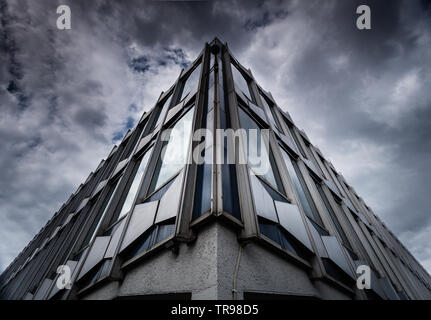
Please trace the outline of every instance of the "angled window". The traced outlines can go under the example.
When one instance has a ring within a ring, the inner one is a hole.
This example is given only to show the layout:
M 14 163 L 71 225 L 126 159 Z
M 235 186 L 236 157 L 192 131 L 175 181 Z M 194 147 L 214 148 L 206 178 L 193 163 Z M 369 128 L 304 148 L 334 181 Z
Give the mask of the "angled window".
M 283 148 L 280 148 L 284 160 L 293 184 L 295 190 L 297 194 L 302 207 L 307 216 L 320 225 L 323 225 L 319 214 L 313 202 L 304 180 L 295 161 L 291 158 Z
M 259 217 L 258 220 L 260 233 L 271 240 L 277 243 L 284 249 L 291 252 L 305 260 L 308 260 L 309 254 L 302 246 L 298 244 L 297 240 L 296 240 L 281 228 L 274 222 L 261 217 Z
M 320 166 L 315 157 L 312 149 L 312 145 L 305 140 L 304 141 L 304 145 L 305 143 L 307 154 L 308 152 L 308 157 L 307 157 L 314 165 L 314 166 L 318 173 L 320 173 L 323 177 L 324 175 L 324 174 Z
M 241 126 L 241 128 L 245 129 L 247 137 L 247 146 L 245 146 L 247 155 L 247 159 L 249 166 L 255 174 L 267 181 L 273 188 L 284 194 L 284 192 L 276 166 L 271 152 L 270 151 L 269 141 L 266 141 L 262 135 L 260 126 L 240 107 L 238 107 Z M 257 132 L 257 141 L 253 141 L 253 139 L 249 136 L 253 129 Z M 261 154 L 252 154 L 251 149 L 253 143 L 257 143 L 257 152 Z
M 150 229 L 146 231 L 142 237 L 126 251 L 124 257 L 126 261 L 144 253 L 149 250 L 153 247 L 158 243 L 173 235 L 175 230 L 175 219 L 171 220 L 158 224 L 153 225 Z
M 253 101 L 252 100 L 249 88 L 248 83 L 244 76 L 243 75 L 238 69 L 235 65 L 232 65 L 232 73 L 234 82 L 237 86 L 247 98 L 251 101 Z
M 302 156 L 305 158 L 307 158 L 307 156 L 300 142 L 298 137 L 295 132 L 295 128 L 292 126 L 286 123 L 289 131 L 289 133 L 291 137 L 295 143 Z
M 149 158 L 150 154 L 151 156 L 152 147 L 146 151 L 134 176 L 133 181 L 128 191 L 127 196 L 123 204 L 118 218 L 120 218 L 124 215 L 128 213 L 132 208 L 133 202 L 138 191 L 139 186 L 146 168 Z
M 342 227 L 326 196 L 322 187 L 318 182 L 313 179 L 313 181 L 315 184 L 319 194 L 321 198 L 325 208 L 335 228 L 343 243 L 346 247 L 351 248 L 349 240 Z
M 272 122 L 277 129 L 280 130 L 280 128 L 278 122 L 276 121 L 276 117 L 274 107 L 272 104 L 270 105 L 264 95 L 260 92 L 261 100 L 264 105 L 269 112 L 266 113 L 268 113 L 269 121 Z
M 147 131 L 150 133 L 162 123 L 163 123 L 166 114 L 169 108 L 170 103 L 172 99 L 173 94 L 171 93 L 168 98 L 167 98 L 154 109 L 155 117 L 149 130 Z
M 104 218 L 107 211 L 112 201 L 114 194 L 115 194 L 119 184 L 121 178 L 120 176 L 110 187 L 109 192 L 102 207 L 101 207 L 88 232 L 85 240 L 83 246 L 87 245 L 95 236 L 97 231 L 98 227 Z
M 172 100 L 172 92 L 169 96 L 163 103 L 159 108 L 159 115 L 156 123 L 155 124 L 154 128 L 156 128 L 161 124 L 159 123 L 163 123 L 165 116 L 169 108 L 171 100 Z
M 212 166 L 213 148 L 213 141 L 207 141 L 208 146 L 201 152 L 204 162 L 198 165 L 197 166 L 197 171 L 194 203 L 193 210 L 193 217 L 194 219 L 210 211 L 211 211 Z M 213 133 L 213 129 L 214 113 L 213 109 L 215 100 L 214 97 L 215 92 L 214 87 L 214 82 L 215 73 L 212 71 L 209 75 L 209 79 L 206 102 L 203 106 L 203 117 L 201 127 L 206 129 Z M 206 144 L 205 138 L 206 139 L 210 137 L 202 137 L 200 143 Z
M 164 131 L 162 135 L 164 140 L 160 156 L 157 163 L 148 194 L 150 194 L 159 188 L 185 166 L 187 158 L 187 152 L 190 140 L 194 110 L 193 106 L 173 127 Z
M 189 75 L 185 81 L 180 101 L 183 101 L 190 93 L 190 92 L 198 86 L 200 76 L 201 64 L 199 64 Z
M 227 138 L 224 136 L 223 151 L 223 164 L 221 165 L 222 187 L 223 211 L 228 213 L 241 221 L 241 217 L 238 194 L 238 187 L 237 180 L 236 165 L 228 163 L 227 159 L 228 155 L 227 148 Z M 220 129 L 226 129 L 231 128 L 231 123 L 227 105 L 225 102 L 224 87 L 223 66 L 220 60 L 217 62 L 223 67 L 218 69 L 219 73 L 217 79 L 219 88 L 218 92 L 220 118 Z

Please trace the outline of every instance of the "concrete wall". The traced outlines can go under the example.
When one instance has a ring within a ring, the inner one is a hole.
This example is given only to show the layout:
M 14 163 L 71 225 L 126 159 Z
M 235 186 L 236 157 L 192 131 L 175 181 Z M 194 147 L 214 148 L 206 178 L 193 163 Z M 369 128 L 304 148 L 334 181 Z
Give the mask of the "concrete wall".
M 81 298 L 88 299 L 110 299 L 120 296 L 129 296 L 155 294 L 164 294 L 180 292 L 192 292 L 192 299 L 232 299 L 233 278 L 239 247 L 239 243 L 235 232 L 220 223 L 211 223 L 200 230 L 195 242 L 191 245 L 181 244 L 178 255 L 168 250 L 164 250 L 137 263 L 136 267 L 128 270 L 122 282 L 112 282 L 98 288 Z M 237 298 L 242 300 L 244 291 L 293 295 L 301 295 L 325 298 L 346 299 L 349 298 L 338 290 L 323 283 L 313 284 L 306 272 L 282 257 L 255 243 L 249 243 L 243 249 L 237 275 Z

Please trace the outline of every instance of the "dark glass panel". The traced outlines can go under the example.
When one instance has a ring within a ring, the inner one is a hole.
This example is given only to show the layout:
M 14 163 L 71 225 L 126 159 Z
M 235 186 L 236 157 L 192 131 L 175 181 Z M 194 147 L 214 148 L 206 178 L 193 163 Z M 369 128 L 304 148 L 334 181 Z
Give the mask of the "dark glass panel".
M 281 152 L 290 176 L 292 180 L 292 182 L 302 206 L 307 216 L 314 220 L 323 226 L 320 216 L 317 211 L 312 200 L 308 190 L 301 176 L 296 164 L 285 151 L 281 147 Z
M 163 240 L 167 238 L 173 234 L 174 232 L 175 227 L 175 223 L 171 223 L 173 224 L 163 224 L 158 226 L 157 235 L 155 243 L 161 242 Z
M 199 79 L 200 75 L 201 65 L 200 63 L 191 73 L 188 77 L 184 85 L 184 86 L 180 101 L 184 100 L 193 89 L 198 86 Z
M 327 198 L 320 184 L 313 180 L 319 193 L 330 218 L 333 223 L 334 226 L 337 231 L 343 242 L 346 246 L 350 246 L 350 243 L 340 223 Z
M 236 172 L 236 168 L 235 164 L 228 164 L 227 157 L 227 139 L 224 137 L 224 160 L 222 165 L 221 165 L 223 201 L 223 211 L 228 213 L 241 221 L 241 216 L 238 195 L 238 189 Z M 223 129 L 231 128 L 227 105 L 225 103 L 224 88 L 223 81 L 224 81 L 222 68 L 219 68 L 219 78 L 218 76 L 219 91 L 220 119 L 220 128 Z M 221 65 L 221 61 L 219 61 L 220 67 Z
M 233 78 L 235 83 L 238 87 L 246 96 L 251 102 L 252 100 L 250 92 L 247 81 L 242 74 L 236 67 L 237 66 L 232 65 L 232 72 Z

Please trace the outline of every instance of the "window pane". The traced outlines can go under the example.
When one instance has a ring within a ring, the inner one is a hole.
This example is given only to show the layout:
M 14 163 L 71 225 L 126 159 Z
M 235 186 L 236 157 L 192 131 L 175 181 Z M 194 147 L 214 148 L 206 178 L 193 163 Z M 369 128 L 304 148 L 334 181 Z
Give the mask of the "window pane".
M 306 214 L 317 222 L 322 224 L 320 217 L 312 202 L 311 197 L 308 193 L 308 191 L 305 186 L 301 183 L 299 175 L 300 173 L 296 171 L 296 169 L 293 164 L 293 162 L 288 154 L 280 147 L 282 156 L 286 164 L 287 169 L 292 181 L 300 202 Z
M 133 203 L 134 200 L 136 195 L 144 172 L 149 159 L 149 157 L 153 148 L 150 148 L 145 154 L 142 159 L 133 181 L 130 187 L 125 201 L 120 212 L 119 217 L 120 218 L 121 217 L 131 210 Z
M 199 64 L 192 72 L 187 79 L 184 85 L 184 86 L 180 101 L 181 101 L 196 87 L 197 87 L 199 81 L 201 66 L 201 64 Z
M 160 113 L 158 117 L 157 121 L 154 127 L 155 128 L 157 128 L 158 125 L 164 121 L 165 116 L 168 110 L 169 106 L 170 103 L 172 98 L 172 93 L 163 104 L 163 105 L 159 107 L 160 109 Z
M 149 192 L 150 194 L 157 189 L 185 165 L 192 127 L 192 124 L 194 112 L 194 108 L 191 108 L 174 126 L 174 127 L 165 131 L 164 134 L 167 135 L 166 140 L 168 141 L 164 141 L 160 157 L 157 164 Z
M 289 132 L 289 133 L 296 145 L 301 154 L 304 158 L 308 158 L 307 157 L 297 136 L 294 131 L 294 128 L 288 125 L 287 124 Z
M 235 83 L 242 92 L 251 100 L 252 100 L 251 97 L 247 81 L 246 80 L 244 77 L 234 65 L 232 65 L 232 71 L 233 79 Z
M 241 127 L 246 130 L 247 138 L 247 160 L 251 169 L 256 173 L 265 171 L 266 173 L 259 175 L 265 179 L 273 186 L 282 193 L 283 187 L 282 189 L 281 183 L 276 177 L 274 173 L 274 167 L 275 165 L 273 161 L 271 161 L 269 151 L 268 153 L 269 147 L 262 137 L 260 128 L 258 124 L 240 108 L 238 108 L 240 117 Z M 257 143 L 257 153 L 261 152 L 260 155 L 256 154 L 250 152 L 250 145 L 256 143 Z M 253 141 L 253 139 L 250 139 L 250 130 L 257 130 L 257 141 Z M 269 170 L 264 170 L 266 165 Z M 264 142 L 262 145 L 262 141 Z M 261 166 L 265 166 L 262 168 Z
M 174 233 L 175 225 L 175 223 L 171 223 L 173 224 L 167 224 L 159 225 L 158 228 L 157 235 L 155 243 L 157 243 L 165 239 Z
M 267 109 L 265 110 L 270 111 L 266 113 L 268 113 L 269 121 L 273 123 L 277 129 L 279 129 L 278 124 L 275 119 L 273 112 L 274 112 L 273 106 L 270 106 L 267 101 L 265 97 L 261 94 L 261 99 L 263 103 Z
M 196 187 L 193 211 L 193 218 L 195 219 L 211 210 L 211 194 L 212 172 L 212 165 L 213 149 L 212 145 L 213 141 L 208 141 L 209 146 L 201 153 L 205 162 L 198 165 L 197 168 Z M 203 114 L 208 116 L 202 117 L 202 128 L 206 128 L 213 133 L 214 122 L 214 113 L 213 109 L 215 100 L 214 97 L 215 92 L 214 89 L 214 81 L 215 73 L 212 71 L 209 75 L 209 85 L 207 97 L 207 103 L 203 105 Z M 200 143 L 205 143 L 205 139 L 210 137 L 202 137 Z
M 227 140 L 224 136 L 224 147 L 223 154 L 224 160 L 222 166 L 222 183 L 223 205 L 223 211 L 227 212 L 240 220 L 241 220 L 241 217 L 239 205 L 237 181 L 235 164 L 228 164 L 227 157 Z M 224 94 L 223 71 L 224 66 L 222 64 L 218 54 L 217 58 L 220 66 L 217 80 L 219 85 L 220 90 L 218 90 L 221 94 L 218 96 L 220 108 L 220 129 L 226 129 L 231 127 L 229 115 L 227 111 L 227 106 L 225 103 Z
M 342 240 L 344 245 L 350 247 L 350 244 L 346 235 L 343 229 L 340 224 L 340 223 L 327 198 L 320 184 L 313 180 L 315 183 L 317 189 L 321 197 L 327 212 L 332 221 L 334 226 Z
M 114 194 L 115 194 L 119 184 L 119 182 L 121 179 L 120 177 L 115 183 L 115 185 L 112 185 L 108 195 L 105 201 L 104 207 L 101 208 L 96 219 L 94 220 L 93 224 L 88 232 L 88 234 L 86 240 L 84 241 L 85 245 L 91 241 L 95 236 L 96 230 L 97 232 L 98 227 L 102 221 L 105 214 L 109 207 L 112 200 Z

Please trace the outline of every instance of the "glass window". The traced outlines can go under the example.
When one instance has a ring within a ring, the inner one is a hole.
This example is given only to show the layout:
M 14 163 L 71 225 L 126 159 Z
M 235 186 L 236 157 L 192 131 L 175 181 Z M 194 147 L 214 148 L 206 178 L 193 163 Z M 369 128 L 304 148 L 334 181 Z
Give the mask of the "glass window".
M 308 190 L 304 182 L 297 166 L 284 149 L 281 148 L 281 152 L 290 176 L 294 187 L 298 196 L 300 202 L 307 216 L 309 217 L 321 225 L 323 224 L 319 215 L 316 208 L 315 208 Z
M 235 83 L 238 87 L 246 96 L 246 97 L 252 101 L 251 97 L 250 92 L 247 81 L 242 74 L 237 68 L 236 66 L 232 65 L 232 71 L 233 79 Z
M 193 217 L 194 219 L 210 211 L 211 209 L 211 194 L 212 172 L 212 164 L 211 164 L 213 153 L 212 141 L 207 142 L 210 146 L 201 152 L 205 163 L 197 165 L 196 187 L 193 211 Z M 213 132 L 214 111 L 208 111 L 213 109 L 215 99 L 214 98 L 215 91 L 214 90 L 214 81 L 215 73 L 211 72 L 209 75 L 209 85 L 207 99 L 207 103 L 203 105 L 203 114 L 205 115 L 202 120 L 202 128 L 205 128 Z M 202 137 L 200 143 L 205 143 L 205 139 L 209 137 Z
M 136 243 L 132 245 L 130 249 L 128 249 L 125 256 L 125 260 L 129 260 L 138 255 L 147 251 L 153 247 L 153 246 L 167 238 L 173 234 L 175 230 L 175 221 L 169 221 L 171 222 L 158 225 L 153 225 Z
M 154 128 L 157 128 L 164 119 L 167 112 L 169 108 L 170 103 L 172 98 L 172 94 L 170 94 L 170 95 L 160 107 L 158 118 Z
M 89 231 L 87 234 L 87 238 L 84 242 L 84 246 L 85 245 L 91 241 L 95 236 L 96 232 L 106 213 L 109 207 L 114 195 L 115 194 L 119 184 L 119 181 L 122 179 L 120 178 L 116 180 L 115 184 L 112 185 L 108 194 L 104 205 L 100 210 Z
M 194 106 L 174 125 L 174 127 L 164 131 L 163 134 L 166 138 L 163 144 L 161 153 L 156 166 L 149 192 L 149 194 L 156 190 L 181 169 L 183 168 L 186 162 L 187 152 L 191 134 L 194 111 Z
M 313 152 L 311 144 L 305 143 L 308 149 L 309 158 L 313 163 L 316 169 L 319 173 L 323 175 L 323 172 L 315 157 Z
M 259 229 L 261 234 L 274 241 L 280 244 L 282 248 L 283 248 L 289 251 L 306 260 L 308 258 L 308 254 L 293 240 L 292 240 L 290 236 L 285 232 L 276 224 L 265 219 L 259 218 Z
M 297 147 L 301 154 L 304 158 L 308 158 L 307 157 L 303 148 L 295 132 L 294 131 L 295 129 L 287 124 L 287 125 L 289 132 L 290 135 L 293 139 Z
M 180 101 L 183 101 L 194 88 L 198 86 L 199 79 L 200 75 L 201 65 L 200 63 L 191 73 L 188 77 L 184 85 Z
M 274 107 L 269 105 L 265 97 L 261 94 L 260 94 L 262 102 L 266 108 L 269 112 L 266 113 L 268 113 L 269 121 L 273 123 L 278 130 L 280 130 L 277 122 L 276 119 L 274 112 Z
M 118 218 L 119 218 L 128 213 L 131 209 L 141 181 L 152 150 L 152 146 L 150 149 L 146 151 L 145 155 L 143 156 L 138 169 L 136 173 L 135 174 L 133 181 L 130 187 L 125 201 L 124 202 Z
M 223 211 L 228 213 L 241 220 L 240 207 L 239 208 L 238 190 L 235 164 L 229 164 L 227 160 L 227 138 L 224 136 L 224 147 L 223 154 L 224 160 L 221 166 L 222 170 L 222 182 L 223 204 Z M 223 76 L 223 69 L 224 67 L 221 62 L 219 55 L 217 57 L 219 65 L 221 66 L 217 79 L 220 90 L 218 90 L 219 94 L 218 98 L 220 107 L 220 128 L 223 129 L 231 128 L 229 113 L 227 109 L 227 105 L 225 103 Z
M 269 151 L 269 145 L 267 145 L 268 142 L 264 140 L 261 134 L 261 129 L 257 123 L 244 111 L 240 108 L 238 108 L 241 125 L 242 128 L 246 130 L 247 138 L 247 159 L 249 166 L 255 174 L 261 176 L 280 192 L 284 193 L 281 182 L 278 175 L 274 172 L 276 169 L 275 164 Z M 258 154 L 254 154 L 250 152 L 250 146 L 255 143 L 257 144 L 257 153 L 261 152 L 260 153 L 260 157 Z M 250 134 L 251 130 L 257 130 L 257 141 L 251 141 L 254 140 L 250 138 Z M 264 171 L 267 173 L 261 174 L 256 173 L 261 173 Z M 263 170 L 267 167 L 267 170 Z M 264 142 L 262 145 L 262 140 Z M 262 168 L 261 166 L 265 166 Z
M 337 232 L 342 240 L 344 245 L 350 248 L 350 244 L 348 239 L 340 223 L 327 198 L 323 190 L 321 185 L 313 179 L 314 182 L 319 193 L 321 197 L 329 217 L 330 217 Z
M 111 259 L 106 259 L 101 262 L 86 275 L 85 275 L 81 281 L 80 285 L 84 288 L 94 283 L 100 279 L 108 274 L 109 267 L 110 265 Z

